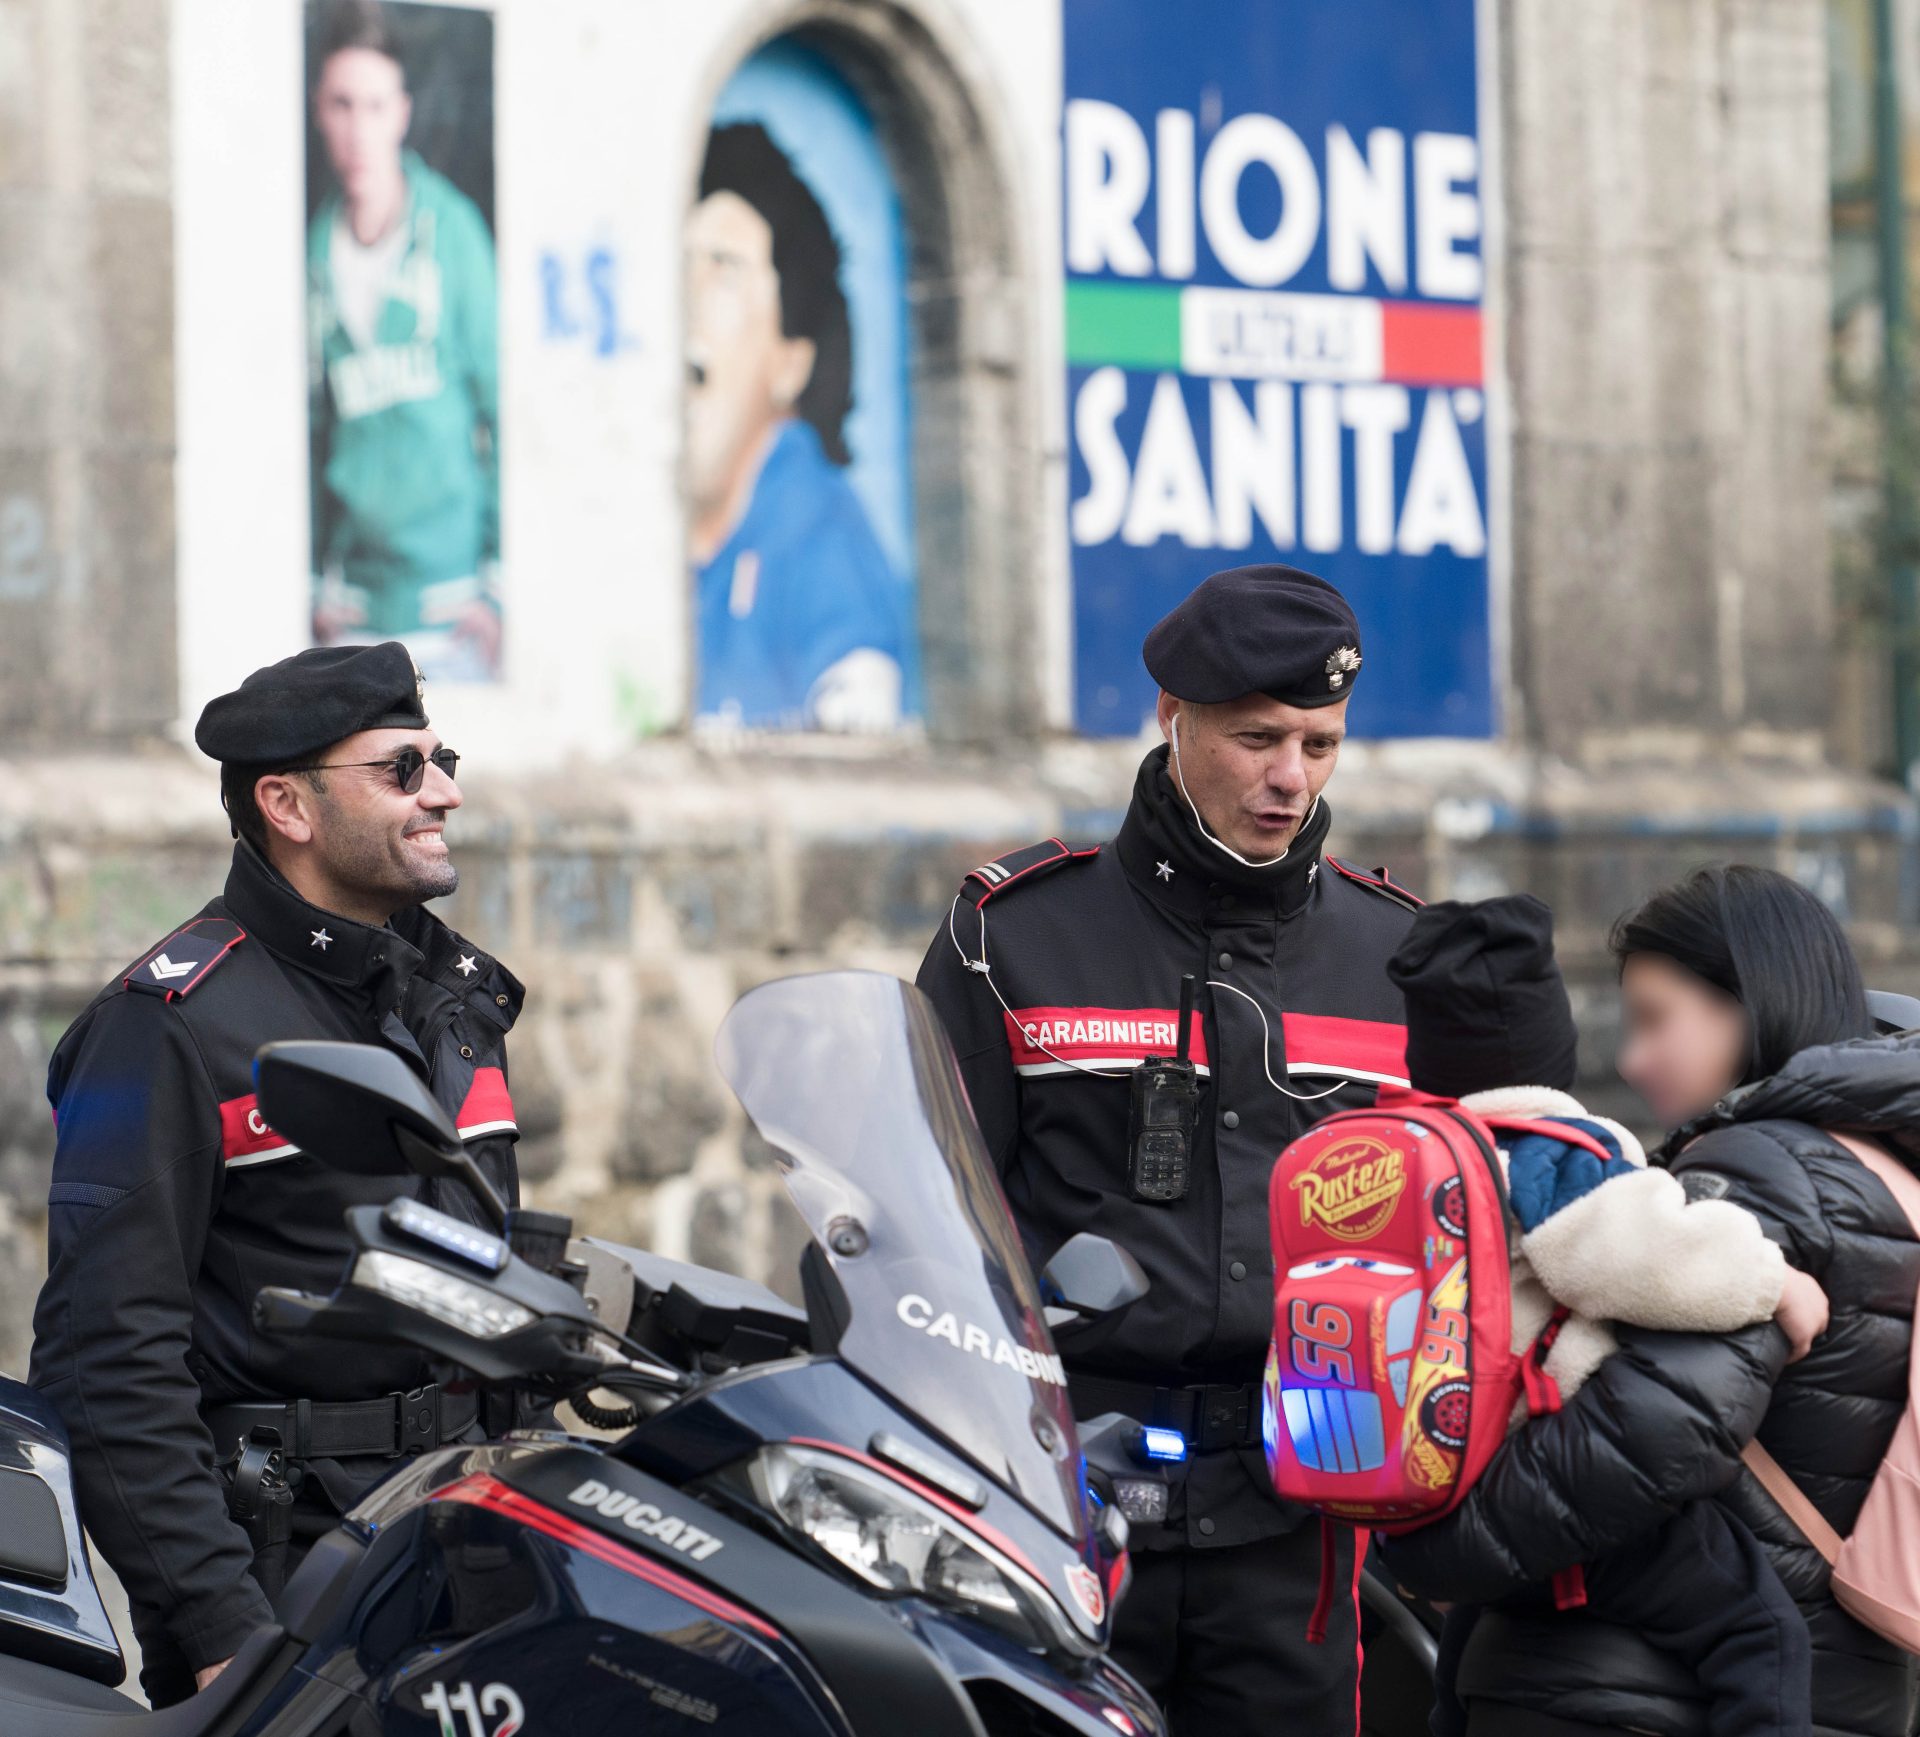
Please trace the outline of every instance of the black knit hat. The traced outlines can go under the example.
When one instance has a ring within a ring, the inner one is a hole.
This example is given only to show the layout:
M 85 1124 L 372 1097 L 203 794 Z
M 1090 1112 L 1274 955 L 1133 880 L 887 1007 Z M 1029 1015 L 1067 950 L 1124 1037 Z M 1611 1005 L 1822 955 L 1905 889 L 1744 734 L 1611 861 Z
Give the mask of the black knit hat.
M 1524 893 L 1472 903 L 1449 901 L 1425 905 L 1387 966 L 1389 978 L 1402 990 L 1406 1002 L 1408 1074 L 1414 1089 L 1452 1098 L 1503 1086 L 1536 1085 L 1570 1090 L 1576 1076 L 1576 1032 L 1568 995 L 1553 953 L 1551 911 L 1541 901 Z

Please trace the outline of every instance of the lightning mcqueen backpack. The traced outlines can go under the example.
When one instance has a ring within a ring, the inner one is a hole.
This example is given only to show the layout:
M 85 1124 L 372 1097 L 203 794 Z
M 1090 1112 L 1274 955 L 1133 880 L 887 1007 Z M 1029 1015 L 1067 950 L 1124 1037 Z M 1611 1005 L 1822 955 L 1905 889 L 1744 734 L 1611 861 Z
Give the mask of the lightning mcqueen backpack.
M 1391 1533 L 1438 1519 L 1458 1504 L 1505 1437 L 1514 1405 L 1523 1395 L 1534 1413 L 1558 1409 L 1560 1395 L 1541 1365 L 1563 1313 L 1526 1353 L 1513 1352 L 1507 1194 L 1495 1148 L 1494 1127 L 1538 1130 L 1607 1155 L 1591 1137 L 1564 1124 L 1484 1119 L 1447 1100 L 1387 1087 L 1373 1108 L 1335 1113 L 1296 1139 L 1280 1154 L 1268 1186 L 1276 1310 L 1264 1381 L 1263 1432 L 1269 1472 L 1277 1494 L 1322 1515 L 1322 1586 L 1308 1638 L 1323 1639 L 1332 1596 L 1334 1521 Z M 1576 1569 L 1556 1590 L 1564 1604 L 1581 1602 Z

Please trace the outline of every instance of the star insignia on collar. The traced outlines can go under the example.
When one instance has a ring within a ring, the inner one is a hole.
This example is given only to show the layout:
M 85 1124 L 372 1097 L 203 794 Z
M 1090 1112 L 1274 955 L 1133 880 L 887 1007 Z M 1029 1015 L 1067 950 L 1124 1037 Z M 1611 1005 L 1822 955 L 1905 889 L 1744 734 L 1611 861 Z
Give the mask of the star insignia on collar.
M 310 932 L 311 936 L 310 947 L 316 947 L 325 952 L 332 943 L 334 939 L 324 927 L 319 930 Z
M 1170 882 L 1176 872 L 1170 861 L 1162 860 L 1156 864 L 1156 874 L 1162 881 Z
M 473 955 L 460 955 L 455 967 L 465 976 L 470 977 L 477 971 L 478 967 Z

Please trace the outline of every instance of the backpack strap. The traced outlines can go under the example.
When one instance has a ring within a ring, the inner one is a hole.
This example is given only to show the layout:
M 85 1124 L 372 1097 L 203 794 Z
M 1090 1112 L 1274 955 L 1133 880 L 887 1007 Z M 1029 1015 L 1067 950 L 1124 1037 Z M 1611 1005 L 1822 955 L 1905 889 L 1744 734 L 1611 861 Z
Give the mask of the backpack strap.
M 1802 1533 L 1830 1567 L 1837 1562 L 1843 1539 L 1768 1451 L 1755 1438 L 1742 1450 L 1741 1459 L 1785 1514 Z
M 1861 1137 L 1833 1130 L 1822 1130 L 1857 1159 L 1884 1184 L 1907 1219 L 1916 1239 L 1920 1241 L 1920 1178 L 1888 1154 Z
M 1773 1456 L 1755 1439 L 1742 1450 L 1742 1461 L 1830 1567 L 1836 1565 L 1844 1540 Z M 1920 1179 L 1888 1154 L 1858 1136 L 1826 1128 L 1823 1132 L 1883 1182 L 1908 1220 L 1916 1239 L 1920 1241 Z M 1917 1298 L 1909 1361 L 1909 1404 L 1920 1391 L 1920 1298 Z
M 1486 1126 L 1496 1131 L 1539 1136 L 1582 1148 L 1596 1157 L 1605 1165 L 1627 1164 L 1622 1156 L 1609 1150 L 1599 1138 L 1572 1121 L 1553 1117 L 1522 1117 L 1474 1112 Z
M 1570 1309 L 1561 1304 L 1554 1311 L 1546 1325 L 1522 1357 L 1520 1365 L 1523 1389 L 1530 1416 L 1537 1417 L 1559 1412 L 1563 1407 L 1563 1398 L 1558 1383 L 1546 1368 L 1546 1359 L 1571 1315 Z M 1582 1565 L 1574 1564 L 1556 1571 L 1550 1579 L 1556 1610 L 1565 1611 L 1585 1606 L 1588 1598 Z

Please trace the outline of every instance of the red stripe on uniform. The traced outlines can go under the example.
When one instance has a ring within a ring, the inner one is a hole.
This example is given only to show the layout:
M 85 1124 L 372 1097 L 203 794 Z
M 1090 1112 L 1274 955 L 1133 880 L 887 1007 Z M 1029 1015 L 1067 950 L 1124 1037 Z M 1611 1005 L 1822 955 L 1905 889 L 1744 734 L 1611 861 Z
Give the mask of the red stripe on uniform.
M 1178 1049 L 1178 1008 L 1044 1007 L 1021 1008 L 1003 1016 L 1014 1066 L 1045 1064 L 1059 1060 L 1090 1063 L 1118 1061 L 1138 1062 L 1147 1056 L 1172 1057 Z M 1208 1060 L 1202 1019 L 1196 1009 L 1190 1024 L 1189 1059 L 1204 1068 Z
M 1334 1073 L 1350 1071 L 1406 1080 L 1406 1029 L 1403 1024 L 1288 1012 L 1281 1015 L 1288 1068 L 1322 1068 Z
M 1482 318 L 1478 308 L 1442 307 L 1416 303 L 1384 301 L 1382 307 L 1383 379 L 1406 384 L 1479 386 L 1483 378 Z
M 456 1126 L 463 1131 L 490 1124 L 515 1124 L 515 1113 L 503 1070 L 493 1065 L 476 1068 L 474 1079 L 456 1118 Z
M 273 1149 L 290 1147 L 292 1143 L 271 1128 L 259 1114 L 256 1095 L 249 1094 L 220 1103 L 219 1109 L 222 1131 L 222 1157 L 226 1161 Z

